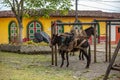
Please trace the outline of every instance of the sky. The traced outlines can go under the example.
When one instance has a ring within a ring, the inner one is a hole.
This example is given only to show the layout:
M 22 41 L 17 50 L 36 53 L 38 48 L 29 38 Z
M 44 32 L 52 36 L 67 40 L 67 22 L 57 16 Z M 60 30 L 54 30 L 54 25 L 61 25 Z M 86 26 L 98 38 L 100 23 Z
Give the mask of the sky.
M 78 0 L 78 4 L 77 7 L 78 5 L 78 10 L 100 10 L 106 12 L 114 12 L 118 13 L 119 12 L 120 14 L 120 5 L 119 7 L 120 3 L 120 0 Z M 0 11 L 3 10 L 10 10 L 10 8 L 3 7 L 3 5 L 0 5 Z M 73 7 L 71 8 L 75 10 L 75 0 L 72 1 Z
M 78 5 L 78 10 L 101 10 L 107 12 L 119 12 L 120 14 L 120 0 L 78 0 L 78 4 L 77 7 Z M 73 9 L 75 9 L 75 0 L 72 2 L 74 6 L 73 5 Z

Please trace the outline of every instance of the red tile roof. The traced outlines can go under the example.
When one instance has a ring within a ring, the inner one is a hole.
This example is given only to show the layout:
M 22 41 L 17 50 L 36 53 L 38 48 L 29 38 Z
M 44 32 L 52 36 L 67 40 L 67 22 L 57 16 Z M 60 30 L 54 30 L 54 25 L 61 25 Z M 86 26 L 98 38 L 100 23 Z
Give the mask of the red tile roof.
M 15 16 L 12 11 L 0 11 L 0 17 L 15 17 Z
M 99 11 L 90 11 L 86 10 L 88 11 L 78 11 L 77 13 L 79 17 L 100 17 L 113 18 L 120 18 L 120 13 L 111 13 Z M 70 17 L 75 17 L 75 12 L 76 11 L 73 10 L 69 11 L 67 15 L 63 15 L 59 13 L 61 12 L 57 11 L 54 13 L 49 16 L 51 16 L 56 17 L 54 16 L 59 17 L 59 16 Z M 0 17 L 15 17 L 15 16 L 12 11 L 0 11 Z

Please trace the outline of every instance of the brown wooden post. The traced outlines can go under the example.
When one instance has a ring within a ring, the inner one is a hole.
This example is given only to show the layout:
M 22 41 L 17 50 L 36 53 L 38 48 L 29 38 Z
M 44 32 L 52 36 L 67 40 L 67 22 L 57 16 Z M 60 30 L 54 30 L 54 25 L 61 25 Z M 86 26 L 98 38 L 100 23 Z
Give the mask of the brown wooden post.
M 53 45 L 51 49 L 52 49 L 52 65 L 54 65 L 54 50 Z
M 55 45 L 55 66 L 57 66 L 57 45 Z
M 111 60 L 111 23 L 109 21 L 109 63 Z
M 96 57 L 96 24 L 94 24 L 94 62 L 96 63 L 97 62 Z
M 106 63 L 108 60 L 108 56 L 107 58 L 108 54 L 107 56 L 108 50 L 108 23 L 106 21 L 106 43 L 105 41 L 106 45 L 105 43 L 106 47 L 105 45 L 106 49 L 105 59 Z
M 116 58 L 118 54 L 118 52 L 120 48 L 120 39 L 118 43 L 118 44 L 115 50 L 111 60 L 107 69 L 104 77 L 103 80 L 107 80 L 111 70 Z
M 57 66 L 57 45 L 55 45 L 55 66 Z M 56 30 L 57 24 L 55 22 L 55 32 L 54 30 L 55 34 L 58 34 L 58 31 Z
M 51 46 L 52 52 L 51 56 L 52 58 L 51 64 L 54 65 L 54 50 L 53 45 Z M 53 30 L 54 28 L 53 27 L 54 25 L 52 21 L 51 24 L 51 39 L 53 35 Z

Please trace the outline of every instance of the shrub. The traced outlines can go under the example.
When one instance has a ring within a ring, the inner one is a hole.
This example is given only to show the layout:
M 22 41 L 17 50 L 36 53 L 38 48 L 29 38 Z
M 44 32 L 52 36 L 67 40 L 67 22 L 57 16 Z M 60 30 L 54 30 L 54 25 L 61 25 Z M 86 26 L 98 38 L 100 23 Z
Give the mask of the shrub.
M 36 43 L 31 40 L 31 41 L 24 42 L 23 45 L 29 45 L 42 46 L 49 46 L 49 44 L 42 41 L 43 42 Z

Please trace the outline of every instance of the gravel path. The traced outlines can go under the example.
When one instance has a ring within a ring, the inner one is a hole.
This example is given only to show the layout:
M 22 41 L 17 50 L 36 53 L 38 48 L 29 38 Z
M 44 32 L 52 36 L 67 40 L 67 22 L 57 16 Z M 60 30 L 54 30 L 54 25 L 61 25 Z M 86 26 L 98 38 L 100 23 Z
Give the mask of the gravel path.
M 78 58 L 78 52 L 75 53 L 75 56 L 69 56 L 69 60 L 70 64 L 68 68 L 67 69 L 69 69 L 73 71 L 73 77 L 78 80 L 102 80 L 103 78 L 107 68 L 109 64 L 108 62 L 105 62 L 105 46 L 101 45 L 97 45 L 97 63 L 94 63 L 93 55 L 94 56 L 93 51 L 92 52 L 92 59 L 91 64 L 89 69 L 85 69 L 86 64 L 86 60 L 84 61 L 80 61 Z M 107 80 L 120 80 L 120 73 L 119 71 L 115 71 L 111 70 L 109 77 L 109 79 Z M 119 53 L 116 59 L 115 64 L 118 63 L 116 64 L 120 64 L 120 50 Z M 112 46 L 112 48 L 111 52 L 113 53 L 115 49 L 116 46 L 114 46 L 116 45 Z M 61 58 L 58 58 L 58 65 L 62 64 L 61 63 Z M 66 61 L 65 62 L 63 68 L 64 69 L 66 69 Z M 93 50 L 93 47 L 92 45 L 91 50 Z M 60 57 L 59 54 L 58 56 Z

